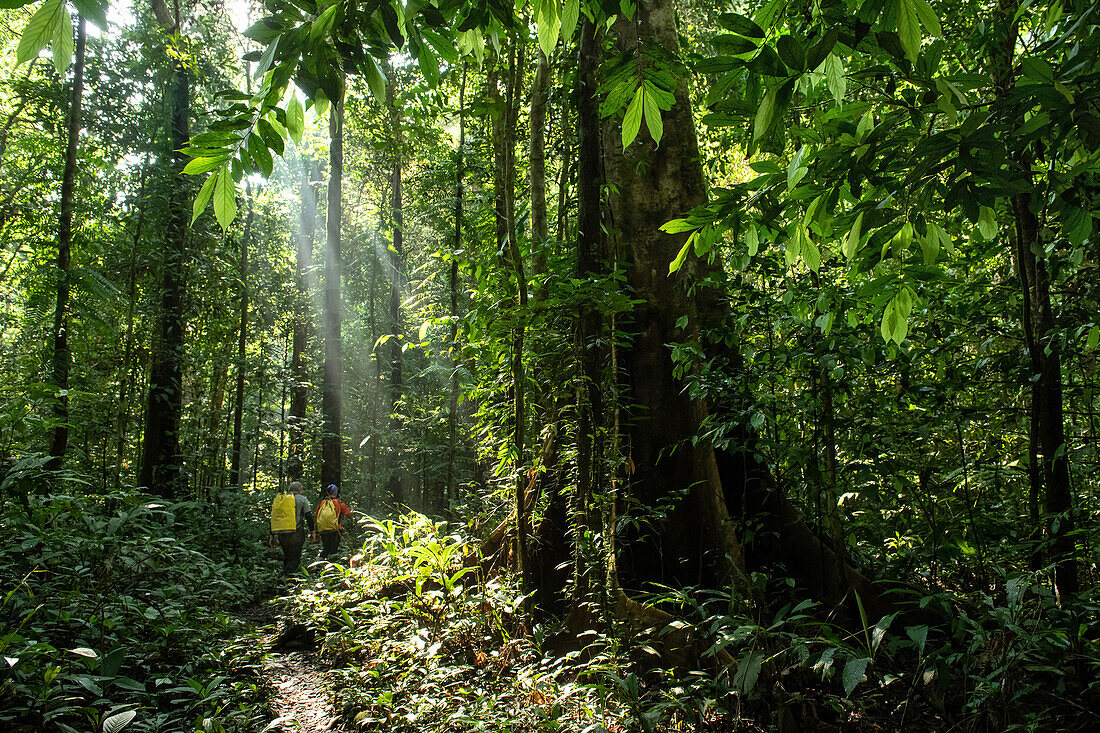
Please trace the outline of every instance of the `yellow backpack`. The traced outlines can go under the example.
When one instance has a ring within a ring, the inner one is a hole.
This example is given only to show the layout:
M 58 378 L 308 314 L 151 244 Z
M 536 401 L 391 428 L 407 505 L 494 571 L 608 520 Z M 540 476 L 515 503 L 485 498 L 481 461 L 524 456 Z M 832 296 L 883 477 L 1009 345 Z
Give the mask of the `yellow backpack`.
M 339 513 L 334 499 L 324 499 L 318 511 L 316 524 L 318 532 L 324 532 L 339 530 Z
M 297 528 L 295 498 L 293 494 L 285 493 L 279 493 L 273 500 L 270 516 L 271 532 L 284 532 L 293 531 Z

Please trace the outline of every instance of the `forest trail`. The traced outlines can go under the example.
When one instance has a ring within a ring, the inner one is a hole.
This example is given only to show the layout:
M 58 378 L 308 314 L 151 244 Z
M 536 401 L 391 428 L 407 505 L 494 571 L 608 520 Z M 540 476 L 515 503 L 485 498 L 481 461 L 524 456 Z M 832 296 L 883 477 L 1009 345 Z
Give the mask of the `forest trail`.
M 253 624 L 256 631 L 256 641 L 265 651 L 261 675 L 273 692 L 270 704 L 272 719 L 264 729 L 264 733 L 338 733 L 342 730 L 332 694 L 327 688 L 323 670 L 318 663 L 317 652 L 311 648 L 276 650 L 276 644 L 287 621 L 278 613 L 276 592 L 273 588 L 242 614 Z

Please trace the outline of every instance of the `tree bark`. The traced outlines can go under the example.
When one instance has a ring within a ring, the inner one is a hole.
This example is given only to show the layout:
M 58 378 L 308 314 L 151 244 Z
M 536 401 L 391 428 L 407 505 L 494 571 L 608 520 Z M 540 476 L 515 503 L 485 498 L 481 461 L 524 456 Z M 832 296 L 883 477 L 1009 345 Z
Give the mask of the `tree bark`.
M 68 396 L 71 356 L 68 341 L 68 309 L 70 294 L 72 229 L 73 225 L 75 178 L 80 127 L 86 40 L 86 24 L 83 15 L 78 14 L 73 77 L 61 195 L 57 267 L 57 290 L 53 329 L 53 382 L 58 392 L 54 413 L 55 422 L 50 447 L 50 468 L 59 468 L 65 456 L 69 433 L 69 401 Z
M 343 157 L 343 93 L 339 98 L 331 101 L 329 126 L 330 142 L 329 152 L 330 164 L 326 221 L 324 324 L 325 353 L 323 371 L 322 404 L 322 448 L 321 481 L 322 487 L 341 483 L 342 454 L 342 387 L 343 377 L 341 331 L 341 240 Z
M 685 80 L 677 79 L 675 106 L 663 114 L 665 135 L 658 147 L 645 132 L 624 152 L 617 124 L 606 127 L 604 142 L 609 180 L 617 191 L 610 196 L 611 223 L 620 241 L 627 243 L 627 278 L 640 302 L 632 313 L 637 333 L 626 355 L 631 402 L 635 405 L 627 433 L 631 461 L 635 467 L 630 490 L 644 508 L 668 507 L 659 537 L 638 535 L 619 545 L 624 550 L 618 566 L 635 582 L 653 581 L 683 584 L 726 584 L 744 579 L 744 559 L 729 516 L 713 450 L 705 441 L 693 442 L 708 406 L 688 396 L 676 376 L 667 344 L 695 338 L 702 328 L 719 323 L 724 315 L 718 295 L 713 289 L 692 285 L 710 273 L 712 266 L 691 256 L 677 274 L 668 275 L 668 266 L 684 243 L 684 237 L 665 235 L 658 227 L 706 201 L 706 191 Z M 610 30 L 620 51 L 629 51 L 643 41 L 659 43 L 675 56 L 679 54 L 673 2 L 656 0 L 639 6 L 633 23 L 621 16 Z M 685 316 L 687 326 L 676 325 Z
M 1032 195 L 1025 191 L 1009 198 L 1015 237 L 1015 255 L 1024 303 L 1022 319 L 1031 372 L 1031 389 L 1029 453 L 1034 461 L 1029 468 L 1033 495 L 1042 491 L 1047 532 L 1050 538 L 1055 568 L 1054 589 L 1060 605 L 1079 589 L 1076 549 L 1073 537 L 1073 501 L 1065 437 L 1061 359 L 1050 292 L 1050 278 L 1039 219 L 1032 210 Z M 992 44 L 991 70 L 997 98 L 1009 99 L 1015 84 L 1013 65 L 1019 37 L 1018 0 L 1001 0 L 996 11 L 999 28 L 1004 35 L 999 44 Z M 1020 177 L 1032 182 L 1033 158 L 1021 147 L 1013 162 Z
M 165 232 L 163 269 L 159 314 L 152 352 L 141 469 L 137 483 L 168 499 L 172 499 L 183 492 L 185 479 L 181 466 L 179 433 L 182 409 L 182 370 L 185 323 L 184 305 L 190 195 L 181 172 L 188 159 L 181 151 L 189 141 L 190 75 L 186 60 L 176 59 L 172 78 L 171 155 L 171 188 Z M 153 2 L 158 19 L 169 33 L 179 30 L 179 19 L 167 16 L 162 2 Z

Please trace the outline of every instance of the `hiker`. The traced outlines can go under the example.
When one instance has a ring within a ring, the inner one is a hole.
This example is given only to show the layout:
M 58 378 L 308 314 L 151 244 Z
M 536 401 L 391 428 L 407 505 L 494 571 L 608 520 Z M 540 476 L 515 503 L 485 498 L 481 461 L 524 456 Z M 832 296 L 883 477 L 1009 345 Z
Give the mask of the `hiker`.
M 321 559 L 327 559 L 336 554 L 339 545 L 342 528 L 342 517 L 352 513 L 345 503 L 338 498 L 339 490 L 335 484 L 331 484 L 326 489 L 325 496 L 318 505 L 315 514 L 315 531 L 314 540 L 319 533 L 322 545 Z
M 283 575 L 289 575 L 298 569 L 307 535 L 307 527 L 312 532 L 315 526 L 314 514 L 307 498 L 302 495 L 302 483 L 294 481 L 287 488 L 289 493 L 277 495 L 272 505 L 271 520 L 271 535 L 268 543 L 273 546 L 277 537 L 283 553 Z

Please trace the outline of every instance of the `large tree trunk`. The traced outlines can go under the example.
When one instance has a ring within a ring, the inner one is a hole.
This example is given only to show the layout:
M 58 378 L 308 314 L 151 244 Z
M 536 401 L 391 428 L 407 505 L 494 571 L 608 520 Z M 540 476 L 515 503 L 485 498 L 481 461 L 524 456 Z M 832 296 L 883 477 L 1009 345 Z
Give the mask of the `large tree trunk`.
M 170 146 L 171 150 L 170 195 L 163 250 L 164 254 L 160 310 L 152 350 L 141 468 L 137 483 L 169 499 L 182 493 L 184 480 L 181 463 L 179 434 L 183 399 L 182 384 L 185 321 L 184 304 L 190 194 L 181 172 L 188 158 L 180 151 L 187 146 L 189 134 L 190 76 L 186 59 L 177 59 L 172 77 Z M 179 17 L 169 17 L 161 0 L 155 0 L 153 4 L 159 21 L 170 34 L 179 30 Z
M 55 406 L 55 425 L 50 445 L 51 467 L 60 467 L 67 449 L 69 430 L 68 390 L 71 357 L 68 342 L 68 308 L 70 293 L 71 250 L 75 179 L 80 126 L 86 39 L 86 24 L 83 15 L 78 14 L 74 70 L 67 134 L 65 160 L 62 181 L 57 264 L 57 291 L 53 332 L 53 383 L 59 393 Z
M 690 254 L 680 271 L 669 276 L 669 265 L 685 242 L 684 237 L 662 233 L 658 227 L 706 201 L 706 190 L 685 79 L 678 78 L 673 109 L 663 114 L 664 138 L 655 146 L 644 127 L 638 138 L 624 153 L 618 126 L 609 126 L 604 137 L 609 183 L 614 184 L 610 198 L 611 228 L 625 247 L 628 280 L 639 303 L 631 314 L 635 333 L 624 358 L 629 390 L 626 445 L 633 472 L 627 488 L 643 511 L 656 511 L 657 530 L 621 537 L 618 569 L 626 587 L 638 587 L 650 580 L 675 585 L 731 586 L 749 599 L 757 596 L 747 579 L 748 564 L 731 515 L 762 513 L 778 540 L 753 547 L 752 564 L 778 561 L 825 603 L 838 604 L 854 586 L 870 615 L 883 609 L 880 591 L 815 534 L 773 480 L 755 449 L 755 436 L 741 427 L 739 448 L 719 454 L 698 434 L 712 407 L 689 395 L 675 373 L 669 344 L 700 340 L 707 329 L 722 326 L 728 311 L 720 293 L 699 283 L 717 267 Z M 675 56 L 679 54 L 673 1 L 654 0 L 639 6 L 633 22 L 621 17 L 610 30 L 620 51 L 632 50 L 640 41 L 659 44 Z M 739 367 L 737 354 L 725 354 L 733 370 Z
M 288 421 L 288 448 L 287 471 L 290 481 L 301 481 L 303 473 L 305 442 L 304 436 L 308 394 L 307 387 L 309 382 L 307 353 L 310 323 L 308 273 L 311 266 L 315 230 L 316 208 L 316 195 L 313 185 L 318 175 L 317 166 L 303 160 L 303 178 L 301 188 L 301 203 L 295 274 L 296 296 L 292 343 L 291 372 L 292 376 L 291 397 Z
M 609 126 L 604 135 L 609 182 L 618 190 L 610 196 L 611 225 L 620 240 L 628 245 L 628 279 L 639 302 L 632 315 L 638 332 L 626 354 L 631 403 L 635 405 L 627 434 L 630 458 L 635 468 L 629 489 L 644 508 L 669 507 L 659 536 L 638 536 L 623 544 L 619 569 L 634 582 L 650 580 L 668 583 L 726 583 L 745 574 L 741 547 L 729 517 L 712 447 L 704 441 L 692 443 L 708 406 L 688 396 L 675 375 L 668 344 L 696 338 L 701 328 L 718 323 L 725 313 L 714 289 L 688 286 L 706 276 L 712 266 L 691 256 L 678 273 L 669 276 L 668 266 L 684 243 L 684 237 L 664 235 L 659 226 L 706 202 L 706 190 L 685 79 L 678 79 L 675 106 L 663 115 L 665 135 L 658 147 L 644 130 L 624 153 L 616 124 Z M 610 30 L 621 51 L 635 48 L 641 40 L 658 43 L 674 54 L 679 54 L 673 3 L 669 0 L 657 0 L 639 6 L 633 23 L 621 17 Z M 686 327 L 676 324 L 686 316 Z
M 330 140 L 330 164 L 327 207 L 325 258 L 324 338 L 325 348 L 322 394 L 322 419 L 323 423 L 321 477 L 322 487 L 341 483 L 342 454 L 342 384 L 343 378 L 341 332 L 341 233 L 343 154 L 343 94 L 339 98 L 331 101 L 329 126 Z

